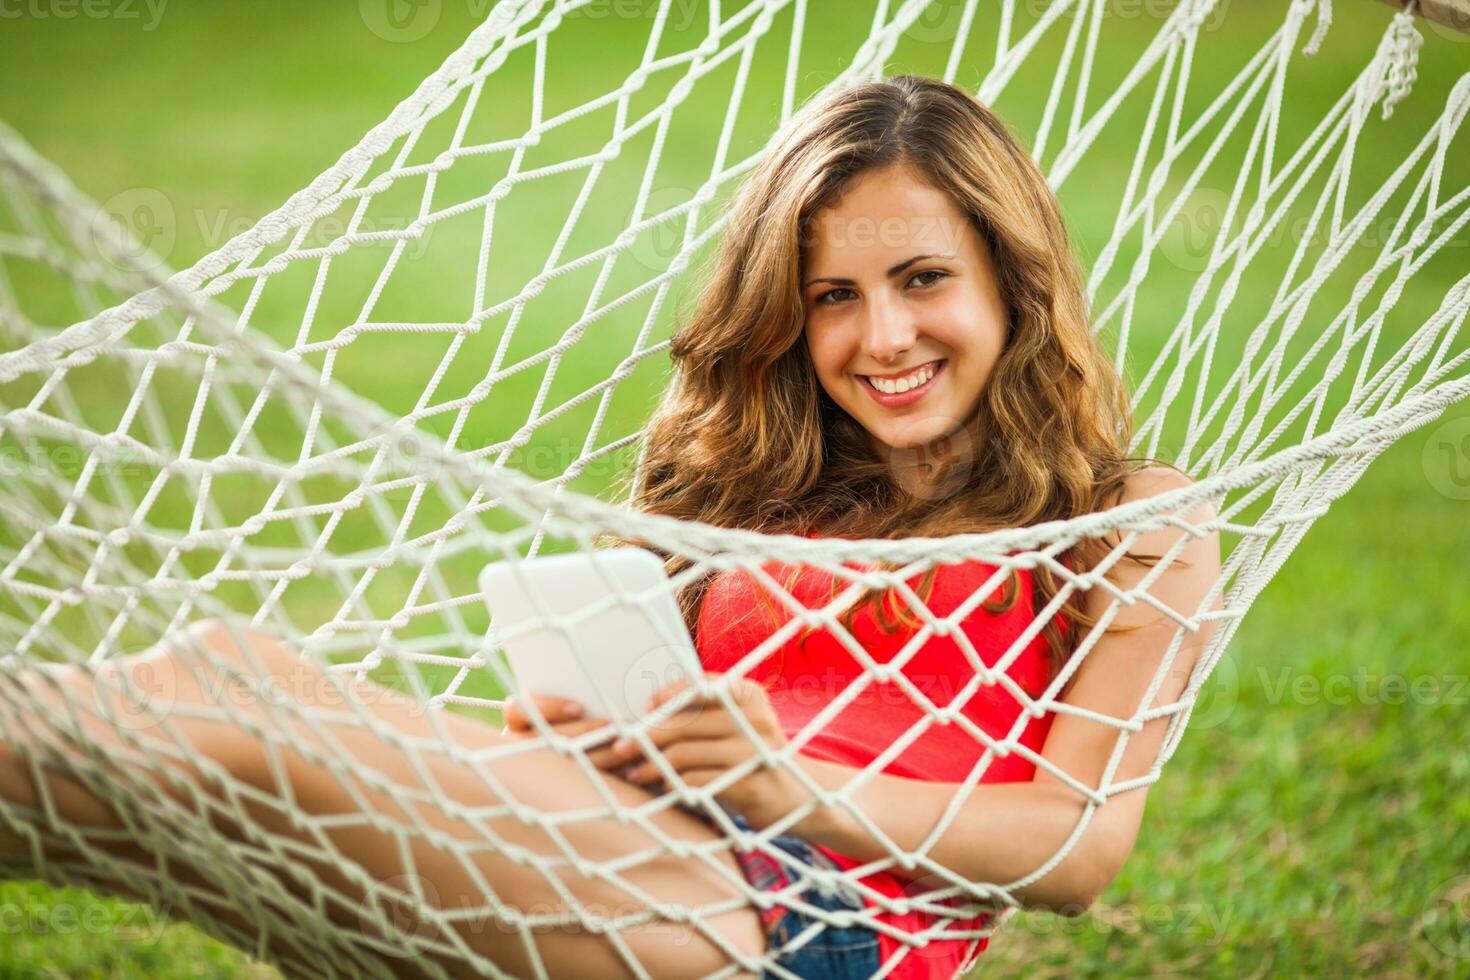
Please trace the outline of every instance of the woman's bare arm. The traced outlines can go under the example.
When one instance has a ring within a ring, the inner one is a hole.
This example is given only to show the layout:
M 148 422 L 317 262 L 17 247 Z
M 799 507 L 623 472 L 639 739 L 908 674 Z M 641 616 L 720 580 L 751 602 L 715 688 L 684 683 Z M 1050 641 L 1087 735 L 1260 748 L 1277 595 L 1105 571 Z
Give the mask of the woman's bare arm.
M 1025 878 L 1050 859 L 1075 832 L 1087 805 L 1085 796 L 1041 766 L 1030 783 L 982 783 L 973 788 L 953 822 L 927 853 L 932 860 L 969 880 L 1006 884 Z M 1103 636 L 1086 655 L 1061 703 L 1123 720 L 1136 714 L 1179 625 L 1146 602 L 1124 606 L 1112 622 L 1141 628 Z M 1013 892 L 1024 904 L 1076 915 L 1087 908 L 1116 877 L 1133 846 L 1142 819 L 1147 786 L 1111 795 L 1093 814 L 1067 856 L 1043 878 Z M 853 794 L 853 802 L 901 851 L 917 851 L 954 799 L 959 784 L 920 781 L 878 773 Z M 1046 761 L 1084 785 L 1097 789 L 1117 744 L 1120 728 L 1068 713 L 1057 713 L 1042 752 Z M 1196 616 L 1221 572 L 1218 533 L 1191 539 L 1147 591 L 1182 616 Z M 802 832 L 834 850 L 862 861 L 887 858 L 890 848 L 872 837 L 848 810 L 823 807 L 802 823 Z M 1159 717 L 1131 735 L 1109 783 L 1118 784 L 1147 775 L 1157 759 L 1169 719 Z M 1151 704 L 1160 705 L 1177 701 L 1215 625 L 1209 620 L 1182 642 Z M 1153 496 L 1190 482 L 1170 470 L 1149 470 L 1135 476 L 1124 493 L 1123 502 Z M 848 786 L 860 770 L 802 757 L 801 763 L 823 787 L 835 790 Z M 1186 532 L 1168 528 L 1140 535 L 1129 551 L 1165 555 Z M 1108 577 L 1121 591 L 1135 587 L 1152 568 L 1126 559 L 1109 570 Z M 1093 618 L 1104 614 L 1114 597 L 1095 587 L 1087 593 L 1082 607 Z M 1196 526 L 1214 517 L 1214 509 L 1206 503 L 1185 516 Z M 924 873 L 895 867 L 893 872 L 909 878 Z

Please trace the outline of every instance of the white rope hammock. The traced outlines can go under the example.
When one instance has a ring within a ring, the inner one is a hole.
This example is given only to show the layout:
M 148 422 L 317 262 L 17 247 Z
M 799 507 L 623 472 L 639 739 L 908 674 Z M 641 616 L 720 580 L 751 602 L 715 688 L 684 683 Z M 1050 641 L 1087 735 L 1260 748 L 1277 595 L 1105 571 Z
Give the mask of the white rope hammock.
M 735 837 L 708 788 L 687 787 L 632 811 L 610 796 L 594 811 L 467 807 L 421 761 L 432 746 L 493 787 L 496 752 L 453 749 L 442 712 L 427 711 L 420 742 L 364 713 L 276 702 L 268 720 L 216 704 L 208 718 L 255 729 L 262 742 L 294 745 L 356 794 L 366 770 L 326 734 L 325 721 L 351 719 L 404 748 L 419 782 L 375 785 L 400 803 L 395 812 L 322 815 L 207 765 L 168 722 L 146 725 L 105 697 L 84 703 L 29 677 L 41 661 L 102 665 L 164 641 L 211 656 L 188 626 L 205 618 L 266 631 L 337 677 L 392 681 L 420 701 L 483 715 L 512 687 L 474 579 L 485 561 L 584 547 L 608 532 L 695 560 L 677 586 L 713 570 L 745 569 L 796 616 L 742 662 L 752 667 L 804 624 L 827 630 L 884 680 L 932 634 L 957 636 L 959 616 L 937 617 L 904 592 L 926 627 L 892 665 L 869 659 L 838 621 L 843 603 L 808 611 L 759 567 L 771 558 L 823 568 L 848 583 L 847 600 L 870 585 L 898 586 L 936 564 L 978 560 L 1006 569 L 1050 568 L 1064 590 L 1010 650 L 976 675 L 1024 702 L 1015 730 L 994 744 L 964 788 L 974 788 L 991 760 L 1019 750 L 1091 799 L 1072 838 L 1030 876 L 1010 882 L 966 882 L 922 852 L 896 852 L 873 870 L 916 868 L 935 882 L 932 932 L 900 936 L 884 975 L 937 939 L 980 940 L 1017 908 L 1015 893 L 1051 872 L 1110 796 L 1153 783 L 1177 746 L 1200 690 L 1246 611 L 1309 528 L 1386 447 L 1470 393 L 1470 273 L 1441 273 L 1470 216 L 1470 167 L 1456 135 L 1470 105 L 1470 73 L 1445 92 L 1413 90 L 1421 34 L 1410 12 L 1394 13 L 1371 60 L 1309 130 L 1281 127 L 1285 105 L 1315 85 L 1310 55 L 1333 41 L 1329 0 L 1296 0 L 1230 33 L 1203 29 L 1226 15 L 1212 0 L 1184 0 L 1155 25 L 1120 78 L 1101 78 L 1100 46 L 1118 42 L 1100 1 L 1058 0 L 1029 21 L 1015 3 L 875 2 L 870 29 L 819 95 L 882 74 L 898 44 L 946 7 L 944 70 L 1017 127 L 1058 195 L 1087 171 L 1096 144 L 1136 147 L 1125 181 L 1086 179 L 1114 217 L 1109 240 L 1089 262 L 1089 298 L 1121 371 L 1134 370 L 1135 454 L 1168 458 L 1195 478 L 1192 486 L 1078 518 L 974 536 L 859 541 L 760 535 L 637 512 L 597 494 L 637 447 L 646 393 L 661 383 L 670 327 L 667 299 L 692 286 L 691 263 L 725 226 L 721 203 L 753 166 L 768 135 L 800 106 L 808 15 L 805 0 L 710 1 L 694 33 L 674 31 L 671 0 L 656 4 L 640 59 L 624 73 L 598 70 L 600 94 L 561 109 L 549 66 L 587 0 L 503 0 L 441 67 L 339 161 L 253 226 L 183 271 L 170 272 L 12 132 L 0 126 L 0 450 L 27 465 L 7 468 L 0 519 L 1 739 L 117 807 L 121 830 L 64 819 L 41 779 L 35 807 L 0 798 L 0 827 L 25 842 L 7 873 L 141 896 L 263 959 L 293 949 L 292 972 L 314 976 L 509 975 L 466 943 L 460 926 L 478 915 L 523 938 L 536 977 L 548 975 L 530 935 L 560 923 L 603 933 L 631 975 L 650 976 L 620 930 L 665 919 L 719 940 L 708 919 L 763 896 L 740 880 L 738 901 L 693 910 L 659 904 L 615 918 L 578 905 L 533 915 L 473 872 L 475 853 L 500 849 L 554 882 L 570 869 L 612 881 L 655 852 L 722 869 L 650 819 L 676 802 L 706 810 Z M 1084 785 L 1016 741 L 1027 719 L 1068 709 L 1056 696 L 1107 622 L 1083 637 L 1067 669 L 1035 700 L 1005 680 L 1005 668 L 1071 591 L 1111 589 L 1113 610 L 1149 601 L 1179 625 L 1148 696 L 1130 717 L 1090 716 L 1119 730 L 1118 747 L 1100 785 Z M 1167 527 L 1228 542 L 1223 577 L 1200 609 L 1171 609 L 1148 593 L 1072 571 L 1058 559 L 1077 540 L 1122 531 L 1112 562 L 1142 534 Z M 386 832 L 412 870 L 415 840 L 449 853 L 482 888 L 468 906 L 423 895 L 412 872 L 386 883 L 338 852 L 328 831 L 359 825 Z M 575 853 L 560 829 L 614 812 L 656 843 L 648 853 L 602 862 Z M 1156 765 L 1141 779 L 1112 778 L 1129 734 L 1156 717 L 1170 722 Z M 1207 242 L 1185 257 L 1170 236 L 1210 186 L 1230 183 Z M 1219 623 L 1177 702 L 1151 703 L 1185 639 L 1209 621 Z M 498 814 L 550 830 L 562 853 L 517 850 L 491 827 Z M 1366 139 L 1403 148 L 1394 171 L 1353 181 L 1356 149 Z M 715 146 L 699 147 L 678 128 L 715 93 L 724 112 Z M 1184 270 L 1189 301 L 1161 324 L 1148 295 Z M 1189 77 L 1203 62 L 1244 65 L 1205 100 Z M 568 189 L 565 216 L 520 205 L 541 185 Z M 192 765 L 219 781 L 184 806 L 179 771 Z M 406 376 L 416 400 L 393 405 L 374 380 Z M 982 931 L 960 927 L 977 913 L 963 899 L 1004 910 Z M 910 907 L 873 893 L 858 922 Z M 1416 131 L 1391 112 L 1408 98 L 1432 121 Z M 1400 300 L 1452 281 L 1427 314 Z M 1016 96 L 1016 78 L 1050 84 L 1045 103 Z M 423 819 L 432 810 L 479 835 L 458 837 Z M 1180 517 L 1207 502 L 1219 516 L 1201 526 Z M 903 573 L 863 573 L 854 563 L 900 563 Z M 668 155 L 702 173 L 659 169 Z M 411 909 L 409 929 L 387 906 Z

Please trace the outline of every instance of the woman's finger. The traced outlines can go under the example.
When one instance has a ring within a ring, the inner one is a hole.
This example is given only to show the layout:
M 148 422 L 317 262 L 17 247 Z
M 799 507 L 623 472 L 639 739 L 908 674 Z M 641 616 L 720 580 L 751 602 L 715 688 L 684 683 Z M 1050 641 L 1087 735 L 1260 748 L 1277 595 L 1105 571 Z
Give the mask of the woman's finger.
M 701 703 L 722 706 L 726 697 L 738 706 L 753 705 L 768 700 L 768 692 L 762 684 L 748 677 L 726 677 L 722 672 L 706 672 L 703 679 L 713 686 L 706 693 L 693 688 L 694 678 L 685 676 L 667 685 L 654 693 L 647 706 L 647 710 L 652 711 L 665 702 L 677 698 L 688 699 L 688 707 L 695 708 Z M 722 688 L 724 697 L 719 692 Z
M 612 751 L 609 746 L 610 740 L 616 736 L 616 730 L 608 720 L 597 718 L 550 724 L 552 731 L 569 738 L 600 729 L 606 730 L 603 736 L 591 744 L 600 748 L 584 747 L 583 752 L 595 767 L 604 771 L 613 770 L 627 764 L 629 760 L 626 756 Z M 541 733 L 533 727 L 522 729 L 508 730 L 502 733 L 518 739 L 538 738 Z
M 729 737 L 744 738 L 742 730 L 728 712 L 718 705 L 708 705 L 677 712 L 661 722 L 649 722 L 643 735 L 660 750 L 677 741 L 688 739 L 719 739 Z M 612 749 L 623 762 L 631 761 L 646 754 L 639 739 L 627 735 L 613 743 Z
M 676 773 L 699 769 L 710 768 L 725 771 L 749 758 L 753 751 L 749 741 L 726 738 L 716 739 L 691 739 L 678 741 L 661 752 L 663 759 Z M 658 778 L 663 774 L 662 768 L 652 760 L 646 760 L 628 771 L 627 779 L 632 782 L 639 783 Z
M 583 707 L 577 702 L 570 699 L 545 696 L 530 696 L 543 717 L 550 723 L 559 723 L 581 717 L 584 712 Z M 513 731 L 534 729 L 533 722 L 520 697 L 512 695 L 506 699 L 503 715 L 507 727 Z
M 696 768 L 679 772 L 679 778 L 688 786 L 692 788 L 701 788 L 713 782 L 717 778 L 725 773 L 727 769 L 713 768 Z
M 575 721 L 555 722 L 548 726 L 551 730 L 569 738 L 600 729 L 606 729 L 605 738 L 597 741 L 601 742 L 616 736 L 616 730 L 607 719 L 580 719 Z M 533 727 L 521 730 L 515 730 L 511 734 L 520 738 L 532 738 L 541 736 L 540 731 Z

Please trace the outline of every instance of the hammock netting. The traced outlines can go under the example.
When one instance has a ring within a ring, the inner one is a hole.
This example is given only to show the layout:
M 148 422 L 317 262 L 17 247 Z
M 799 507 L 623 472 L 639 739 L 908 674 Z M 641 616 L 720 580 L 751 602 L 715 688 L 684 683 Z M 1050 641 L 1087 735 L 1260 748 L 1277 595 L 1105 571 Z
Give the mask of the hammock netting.
M 365 777 L 333 726 L 379 726 L 412 762 L 448 750 L 443 720 L 457 712 L 492 723 L 515 685 L 475 580 L 485 562 L 589 548 L 605 533 L 648 544 L 693 562 L 676 587 L 712 571 L 745 570 L 792 621 L 828 631 L 865 664 L 865 676 L 902 682 L 902 664 L 930 635 L 959 633 L 903 584 L 942 563 L 991 562 L 1000 570 L 1049 568 L 1063 590 L 991 664 L 974 657 L 976 683 L 1023 704 L 1016 731 L 988 743 L 960 796 L 978 784 L 987 764 L 1017 750 L 1086 797 L 1075 834 L 1030 875 L 1014 881 L 968 882 L 924 851 L 902 851 L 863 869 L 906 868 L 932 892 L 876 902 L 854 920 L 920 904 L 937 916 L 935 929 L 899 939 L 897 957 L 920 956 L 927 942 L 987 935 L 1020 907 L 1014 895 L 1055 868 L 1109 798 L 1157 779 L 1245 611 L 1319 516 L 1400 436 L 1435 419 L 1470 390 L 1465 239 L 1470 148 L 1459 134 L 1470 102 L 1470 74 L 1445 91 L 1413 86 L 1420 44 L 1445 43 L 1408 12 L 1381 13 L 1377 48 L 1343 91 L 1323 92 L 1312 54 L 1347 39 L 1325 0 L 1254 6 L 1182 0 L 1156 20 L 1106 17 L 1104 3 L 1070 0 L 1025 7 L 1014 2 L 845 4 L 839 15 L 800 0 L 647 4 L 639 43 L 609 45 L 595 72 L 562 54 L 562 38 L 606 29 L 586 0 L 506 0 L 380 124 L 332 166 L 251 227 L 181 272 L 172 270 L 12 132 L 0 127 L 0 446 L 8 465 L 0 510 L 0 735 L 36 775 L 34 805 L 0 798 L 0 827 L 19 841 L 4 873 L 137 896 L 302 976 L 511 975 L 469 946 L 461 926 L 475 915 L 521 935 L 535 976 L 546 976 L 533 936 L 552 926 L 601 932 L 630 975 L 649 976 L 622 932 L 642 923 L 669 922 L 706 932 L 717 909 L 654 902 L 635 915 L 566 906 L 539 913 L 491 882 L 468 905 L 424 894 L 411 844 L 427 844 L 467 869 L 489 848 L 552 880 L 571 871 L 619 883 L 630 865 L 657 852 L 728 871 L 709 854 L 670 838 L 650 819 L 674 804 L 704 811 L 729 832 L 726 842 L 768 848 L 769 833 L 740 834 L 706 787 L 675 786 L 633 809 L 608 796 L 604 806 L 572 811 L 467 805 L 415 762 L 416 777 L 376 788 L 399 802 L 380 812 L 320 813 L 205 761 L 107 665 L 165 644 L 215 658 L 198 624 L 268 633 L 330 678 L 373 680 L 424 706 L 419 734 L 389 728 L 348 700 L 308 709 L 290 697 L 253 713 L 222 697 L 192 722 L 246 727 L 265 746 L 293 746 L 338 780 L 347 798 Z M 624 504 L 643 423 L 668 384 L 675 306 L 724 228 L 727 202 L 774 132 L 810 98 L 883 74 L 901 44 L 991 106 L 1024 141 L 1066 207 L 1110 231 L 1085 260 L 1096 329 L 1125 376 L 1135 407 L 1134 454 L 1168 459 L 1193 479 L 1187 486 L 1063 522 L 927 540 L 832 540 L 769 536 L 640 513 Z M 1212 626 L 1180 697 L 1153 703 L 1158 681 L 1127 717 L 1089 716 L 1116 731 L 1117 749 L 1100 782 L 1086 785 L 1017 742 L 1030 717 L 1069 711 L 1057 694 L 1116 612 L 1150 602 L 1175 625 L 1159 679 L 1193 636 Z M 1199 608 L 1169 608 L 1148 590 L 1179 550 L 1133 588 L 1117 589 L 1103 574 L 1141 534 L 1173 527 L 1182 543 L 1217 532 L 1224 574 Z M 1048 689 L 1036 697 L 1005 681 L 1005 667 L 1070 593 L 1103 589 L 1111 607 Z M 925 626 L 889 663 L 869 658 L 839 621 L 845 602 L 876 585 L 896 588 Z M 600 861 L 568 847 L 562 828 L 614 813 L 655 842 L 647 853 Z M 405 873 L 385 881 L 338 851 L 330 832 L 369 824 L 397 844 Z M 761 568 L 773 559 L 825 569 L 845 584 L 828 607 L 808 610 Z M 591 770 L 579 743 L 543 735 L 494 750 L 450 754 L 463 778 L 493 782 L 494 755 L 556 744 Z M 1114 778 L 1121 750 L 1146 720 L 1169 725 L 1154 766 L 1143 776 Z M 42 770 L 84 788 L 116 809 L 116 821 L 69 820 Z M 1079 540 L 1118 531 L 1122 543 L 1085 575 L 1058 559 Z M 496 832 L 495 814 L 548 830 L 557 848 L 518 848 Z M 74 697 L 46 664 L 82 664 L 111 696 Z M 1396 147 L 1394 167 L 1379 173 L 1355 159 L 1364 140 Z M 925 719 L 918 728 L 957 722 L 911 684 Z M 789 639 L 789 629 L 748 651 L 749 668 Z M 959 928 L 976 906 L 998 911 L 980 932 Z M 1409 103 L 1429 122 L 1413 127 L 1392 108 Z M 737 879 L 737 902 L 771 901 Z

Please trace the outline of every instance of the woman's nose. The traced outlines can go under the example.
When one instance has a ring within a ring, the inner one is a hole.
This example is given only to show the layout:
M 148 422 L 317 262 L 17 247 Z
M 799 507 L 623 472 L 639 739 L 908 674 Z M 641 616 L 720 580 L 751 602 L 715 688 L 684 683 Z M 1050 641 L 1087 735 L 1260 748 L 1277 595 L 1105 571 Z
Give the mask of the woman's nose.
M 902 302 L 886 298 L 876 298 L 870 303 L 864 327 L 863 344 L 867 355 L 877 361 L 886 363 L 898 359 L 914 345 L 917 333 L 915 321 L 911 311 Z

